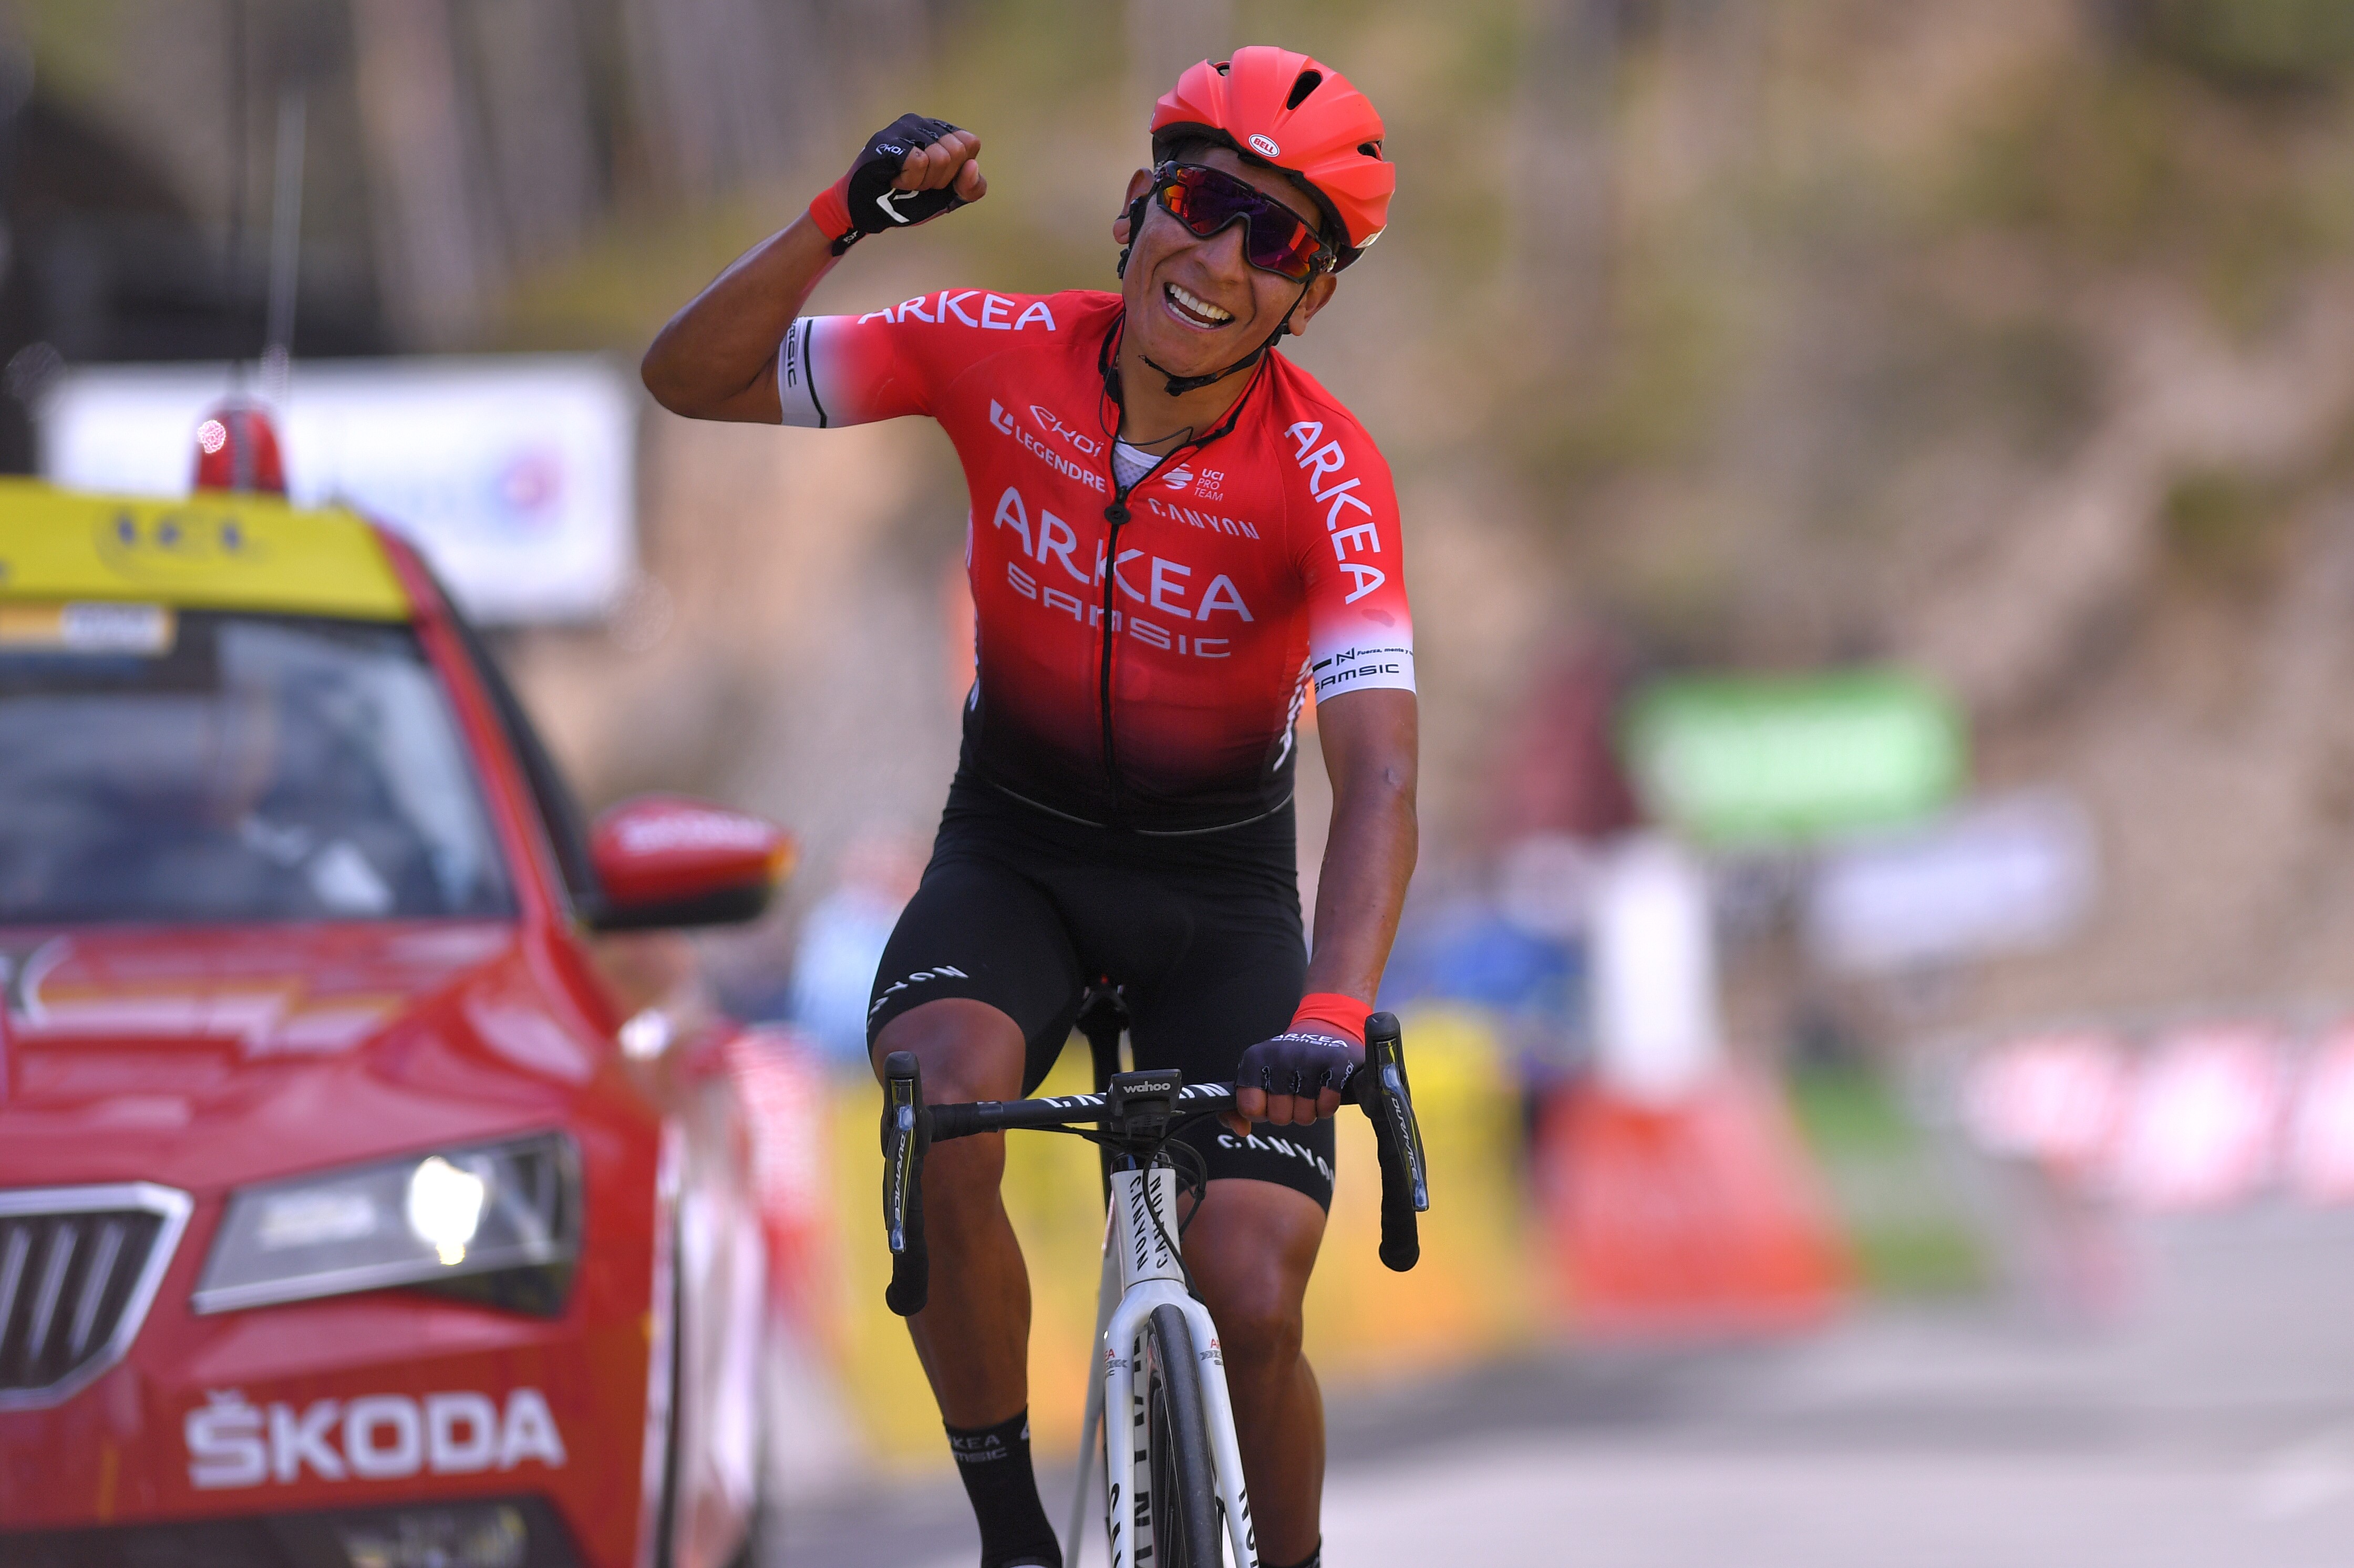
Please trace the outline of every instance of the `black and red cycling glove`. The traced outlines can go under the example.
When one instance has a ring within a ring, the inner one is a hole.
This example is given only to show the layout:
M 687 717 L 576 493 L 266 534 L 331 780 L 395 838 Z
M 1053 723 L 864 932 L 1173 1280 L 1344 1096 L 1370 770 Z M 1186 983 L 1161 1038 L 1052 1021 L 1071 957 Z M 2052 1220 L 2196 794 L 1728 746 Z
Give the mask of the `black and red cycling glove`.
M 832 253 L 839 256 L 864 236 L 917 225 L 966 204 L 953 186 L 911 192 L 893 187 L 911 151 L 930 146 L 959 129 L 949 122 L 911 113 L 903 115 L 872 137 L 843 177 L 813 198 L 808 209 L 812 222 L 832 240 Z
M 1369 1004 L 1335 993 L 1313 993 L 1303 999 L 1288 1031 L 1247 1048 L 1237 1065 L 1236 1088 L 1260 1088 L 1273 1096 L 1315 1098 L 1324 1087 L 1341 1091 L 1365 1056 L 1363 1034 Z

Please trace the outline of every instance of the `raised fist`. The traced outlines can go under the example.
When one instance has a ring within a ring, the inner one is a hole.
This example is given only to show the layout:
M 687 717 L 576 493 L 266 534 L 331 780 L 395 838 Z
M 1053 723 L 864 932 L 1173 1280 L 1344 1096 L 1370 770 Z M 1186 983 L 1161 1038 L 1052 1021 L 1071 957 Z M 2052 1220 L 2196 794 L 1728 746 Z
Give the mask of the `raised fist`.
M 811 205 L 811 216 L 833 240 L 836 255 L 863 236 L 916 225 L 978 199 L 985 193 L 986 182 L 978 165 L 979 136 L 944 122 L 910 113 L 904 115 L 871 138 L 844 175 Z

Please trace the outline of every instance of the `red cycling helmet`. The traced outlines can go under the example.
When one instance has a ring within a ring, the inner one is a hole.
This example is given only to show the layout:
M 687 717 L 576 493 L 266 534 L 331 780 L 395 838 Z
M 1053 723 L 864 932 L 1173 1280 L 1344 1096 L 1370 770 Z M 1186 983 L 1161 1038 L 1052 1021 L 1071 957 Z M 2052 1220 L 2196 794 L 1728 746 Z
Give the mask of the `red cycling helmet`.
M 1370 101 L 1337 71 L 1303 54 L 1266 46 L 1237 49 L 1230 60 L 1199 63 L 1183 71 L 1174 88 L 1157 103 L 1150 125 L 1156 164 L 1172 147 L 1199 136 L 1226 146 L 1247 160 L 1290 173 L 1304 180 L 1322 206 L 1340 268 L 1349 265 L 1383 232 L 1395 183 L 1394 166 L 1382 157 L 1383 122 Z

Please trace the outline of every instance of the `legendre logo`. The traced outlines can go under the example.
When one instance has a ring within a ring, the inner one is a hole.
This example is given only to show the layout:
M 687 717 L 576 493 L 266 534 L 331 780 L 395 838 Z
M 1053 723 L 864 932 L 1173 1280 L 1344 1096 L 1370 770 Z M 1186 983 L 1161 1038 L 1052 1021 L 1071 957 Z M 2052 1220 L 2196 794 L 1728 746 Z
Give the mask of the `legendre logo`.
M 992 428 L 1013 438 L 1028 451 L 1066 476 L 1101 493 L 1108 488 L 1105 477 L 1065 453 L 1052 448 L 1017 422 L 994 398 L 990 401 L 989 417 Z M 1044 429 L 1059 434 L 1090 456 L 1101 452 L 1101 443 L 1063 426 L 1051 411 L 1033 404 L 1031 413 Z

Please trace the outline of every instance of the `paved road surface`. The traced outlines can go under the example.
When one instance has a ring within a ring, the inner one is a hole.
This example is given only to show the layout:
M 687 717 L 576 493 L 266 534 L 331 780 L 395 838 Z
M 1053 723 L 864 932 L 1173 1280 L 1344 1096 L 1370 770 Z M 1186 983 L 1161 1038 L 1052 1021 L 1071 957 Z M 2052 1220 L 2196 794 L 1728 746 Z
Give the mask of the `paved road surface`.
M 1643 1354 L 1557 1351 L 1421 1387 L 1334 1403 L 1325 1561 L 1337 1568 L 1538 1563 L 1638 1568 L 2354 1568 L 2354 1216 L 2272 1211 L 2157 1225 L 2137 1238 L 2143 1285 L 2136 1306 L 2108 1328 L 2063 1327 L 1994 1308 L 1864 1315 L 1809 1340 L 1774 1347 Z M 969 1568 L 977 1557 L 960 1492 L 930 1489 L 834 1499 L 794 1511 L 770 1548 L 773 1563 L 840 1568 Z M 1066 1464 L 1045 1464 L 1050 1510 L 1059 1520 Z

